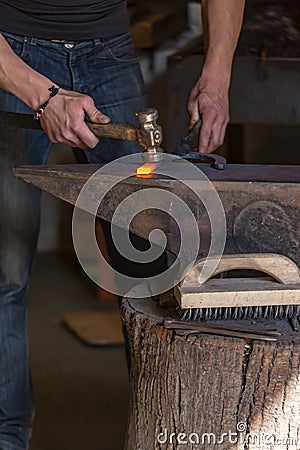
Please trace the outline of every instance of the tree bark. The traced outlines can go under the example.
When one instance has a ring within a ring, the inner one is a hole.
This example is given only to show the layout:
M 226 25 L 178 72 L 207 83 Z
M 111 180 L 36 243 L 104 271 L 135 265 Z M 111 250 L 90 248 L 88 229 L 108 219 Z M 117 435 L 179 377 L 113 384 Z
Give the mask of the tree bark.
M 130 379 L 131 391 L 128 426 L 124 450 L 191 449 L 256 450 L 300 450 L 300 411 L 299 340 L 291 339 L 279 342 L 270 342 L 203 334 L 170 330 L 161 325 L 163 318 L 177 313 L 169 308 L 162 308 L 152 299 L 136 299 L 124 298 L 122 308 L 122 314 L 129 336 L 132 362 Z

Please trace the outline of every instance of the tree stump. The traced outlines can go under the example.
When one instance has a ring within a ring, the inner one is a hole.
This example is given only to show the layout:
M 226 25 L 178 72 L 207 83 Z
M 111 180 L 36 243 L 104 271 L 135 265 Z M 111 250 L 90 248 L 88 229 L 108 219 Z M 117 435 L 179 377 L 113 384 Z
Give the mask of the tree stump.
M 283 341 L 270 342 L 258 340 L 252 340 L 166 329 L 162 324 L 163 317 L 176 316 L 176 308 L 161 308 L 154 299 L 142 299 L 124 298 L 122 306 L 122 316 L 128 331 L 132 362 L 130 378 L 131 390 L 128 425 L 124 450 L 189 449 L 210 449 L 215 447 L 222 450 L 243 449 L 300 450 L 300 392 L 299 359 L 300 341 L 294 337 L 299 333 L 292 333 Z

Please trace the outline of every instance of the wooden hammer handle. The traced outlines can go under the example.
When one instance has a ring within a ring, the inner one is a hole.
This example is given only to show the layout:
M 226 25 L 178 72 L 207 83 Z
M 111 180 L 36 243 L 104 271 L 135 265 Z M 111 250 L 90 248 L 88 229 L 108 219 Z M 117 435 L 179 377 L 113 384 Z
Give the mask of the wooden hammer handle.
M 99 138 L 104 137 L 130 141 L 134 141 L 138 140 L 138 134 L 137 136 L 138 127 L 133 125 L 125 124 L 97 124 L 89 122 L 86 122 L 87 125 L 92 132 Z
M 90 122 L 86 122 L 87 125 L 92 132 L 99 138 L 104 137 L 132 141 L 138 140 L 138 136 L 137 132 L 139 128 L 137 126 L 126 124 L 98 124 Z M 0 111 L 0 127 L 17 127 L 31 129 L 42 130 L 41 125 L 39 121 L 34 120 L 32 115 L 2 111 Z

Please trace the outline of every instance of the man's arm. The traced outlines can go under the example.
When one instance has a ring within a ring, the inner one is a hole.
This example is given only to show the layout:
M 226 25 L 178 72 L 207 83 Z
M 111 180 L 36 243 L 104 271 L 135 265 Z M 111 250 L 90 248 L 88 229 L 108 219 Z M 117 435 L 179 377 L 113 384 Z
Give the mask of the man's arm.
M 227 125 L 229 121 L 229 109 L 228 92 L 230 83 L 232 62 L 238 39 L 242 23 L 245 0 L 202 0 L 202 15 L 203 29 L 205 44 L 205 62 L 199 79 L 191 91 L 188 99 L 187 108 L 190 118 L 190 128 L 202 117 L 202 124 L 199 141 L 199 151 L 206 153 L 210 153 L 223 144 Z
M 73 147 L 88 148 L 86 147 L 94 148 L 99 141 L 84 123 L 84 116 L 87 115 L 91 121 L 101 123 L 108 123 L 110 119 L 99 111 L 95 106 L 91 97 L 76 92 L 60 89 L 58 94 L 51 99 L 40 120 L 42 126 L 51 141 L 65 143 Z M 35 111 L 47 100 L 50 94 L 48 90 L 55 83 L 51 80 L 32 69 L 15 54 L 2 35 L 0 35 L 0 87 L 15 95 Z

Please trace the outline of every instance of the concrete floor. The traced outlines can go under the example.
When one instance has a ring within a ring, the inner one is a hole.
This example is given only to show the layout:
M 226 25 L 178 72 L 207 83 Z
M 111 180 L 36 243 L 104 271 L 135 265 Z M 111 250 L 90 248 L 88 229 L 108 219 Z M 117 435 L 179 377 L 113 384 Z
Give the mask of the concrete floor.
M 30 450 L 116 450 L 121 449 L 126 426 L 128 399 L 128 380 L 124 346 L 106 347 L 91 347 L 82 343 L 59 322 L 64 313 L 73 311 L 92 310 L 99 311 L 102 307 L 96 294 L 78 274 L 73 265 L 57 255 L 43 254 L 37 256 L 28 297 L 29 315 L 29 331 L 32 373 L 35 393 L 36 416 Z

